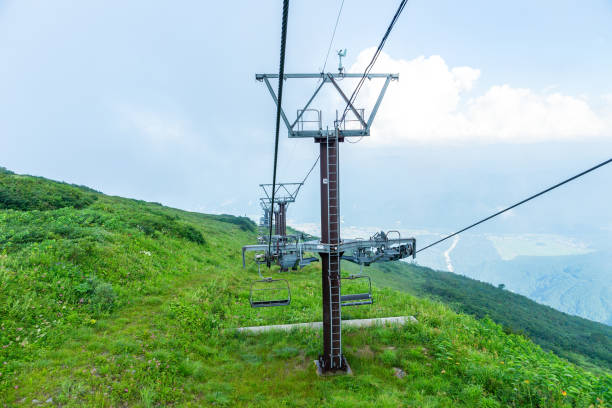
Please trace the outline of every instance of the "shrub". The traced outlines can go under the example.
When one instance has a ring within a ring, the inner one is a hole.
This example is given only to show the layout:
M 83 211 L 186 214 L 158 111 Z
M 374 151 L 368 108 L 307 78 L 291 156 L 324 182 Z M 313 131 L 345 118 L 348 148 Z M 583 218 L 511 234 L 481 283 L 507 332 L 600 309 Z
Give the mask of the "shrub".
M 219 221 L 228 223 L 239 226 L 241 230 L 246 231 L 254 232 L 256 229 L 256 224 L 252 220 L 247 217 L 238 217 L 225 214 L 216 217 Z
M 117 297 L 111 284 L 104 282 L 93 276 L 76 287 L 75 290 L 87 304 L 91 312 L 98 314 L 101 313 L 110 312 L 114 309 Z
M 24 211 L 39 210 L 44 211 L 57 209 L 68 207 L 79 209 L 85 208 L 97 200 L 97 195 L 93 194 L 81 187 L 59 182 L 54 182 L 36 177 L 15 175 L 9 172 L 4 171 L 0 171 L 0 209 L 10 209 Z
M 179 235 L 184 238 L 192 242 L 202 245 L 206 243 L 204 238 L 201 232 L 192 226 L 187 224 L 179 224 L 178 231 Z
M 152 213 L 140 216 L 139 218 L 130 220 L 130 224 L 145 234 L 154 237 L 156 233 L 173 235 L 173 236 L 186 239 L 197 244 L 204 245 L 206 242 L 201 232 L 194 227 L 190 225 L 176 220 L 176 218 L 165 214 L 159 215 Z

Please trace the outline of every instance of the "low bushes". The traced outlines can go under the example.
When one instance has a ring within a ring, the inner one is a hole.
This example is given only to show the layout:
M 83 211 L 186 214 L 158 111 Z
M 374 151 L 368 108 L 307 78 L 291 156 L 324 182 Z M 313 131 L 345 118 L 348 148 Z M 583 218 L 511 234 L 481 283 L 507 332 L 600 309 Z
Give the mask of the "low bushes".
M 45 211 L 68 207 L 79 209 L 87 207 L 97 200 L 97 195 L 90 190 L 65 183 L 53 182 L 37 177 L 15 175 L 5 170 L 0 172 L 0 209 L 11 209 L 23 211 L 38 210 Z

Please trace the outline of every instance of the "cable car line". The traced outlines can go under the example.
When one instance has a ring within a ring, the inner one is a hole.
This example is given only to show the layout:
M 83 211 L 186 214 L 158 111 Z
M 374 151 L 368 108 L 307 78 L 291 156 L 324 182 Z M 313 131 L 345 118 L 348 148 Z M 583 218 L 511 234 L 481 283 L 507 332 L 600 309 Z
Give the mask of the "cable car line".
M 333 43 L 338 25 L 339 21 L 343 9 L 344 1 L 346 0 L 342 0 L 342 1 L 338 14 L 333 31 L 332 35 L 327 52 L 327 54 L 324 62 L 323 67 L 321 70 L 322 73 L 325 72 L 325 69 L 329 56 Z
M 279 71 L 278 96 L 277 110 L 276 115 L 275 138 L 273 174 L 271 201 L 271 208 L 274 208 L 276 181 L 278 154 L 279 137 L 282 97 L 283 85 L 286 43 L 287 29 L 288 16 L 289 0 L 283 0 L 283 9 L 281 35 L 280 56 Z M 272 240 L 272 223 L 270 223 L 268 245 L 268 253 L 270 253 Z M 269 259 L 266 266 L 270 267 L 271 265 Z
M 426 246 L 416 251 L 418 253 L 442 242 L 493 218 L 506 212 L 555 189 L 559 187 L 591 172 L 612 162 L 612 158 L 611 158 L 603 162 L 563 181 L 525 199 L 513 205 L 495 213 L 460 230 Z
M 346 115 L 348 111 L 350 106 L 354 103 L 357 96 L 367 76 L 373 67 L 376 61 L 384 46 L 386 41 L 392 30 L 395 24 L 402 12 L 408 0 L 402 0 L 397 10 L 384 35 L 381 40 L 375 53 L 365 70 L 364 73 L 355 89 L 352 94 L 345 108 L 341 118 L 340 122 L 344 121 Z
M 302 182 L 303 185 L 315 167 L 318 162 L 319 162 L 320 156 L 319 154 L 317 157 L 317 158 L 312 166 L 305 177 Z

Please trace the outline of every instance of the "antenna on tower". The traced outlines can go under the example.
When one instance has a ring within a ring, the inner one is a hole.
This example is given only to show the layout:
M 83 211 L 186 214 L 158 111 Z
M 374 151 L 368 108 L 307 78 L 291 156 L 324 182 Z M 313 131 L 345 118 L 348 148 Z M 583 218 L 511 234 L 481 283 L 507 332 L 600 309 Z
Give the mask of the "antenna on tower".
M 338 70 L 340 74 L 343 74 L 344 70 L 344 68 L 342 64 L 342 58 L 346 56 L 347 50 L 345 49 L 343 50 L 339 50 L 338 49 L 337 54 L 339 58 L 339 63 Z

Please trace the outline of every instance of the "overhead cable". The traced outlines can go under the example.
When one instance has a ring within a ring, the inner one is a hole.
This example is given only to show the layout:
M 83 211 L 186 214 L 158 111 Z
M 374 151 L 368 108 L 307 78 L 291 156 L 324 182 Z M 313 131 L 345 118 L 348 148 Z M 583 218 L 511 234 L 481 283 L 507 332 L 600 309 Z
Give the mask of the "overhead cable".
M 346 0 L 342 0 L 338 14 L 330 41 L 323 67 L 321 70 L 322 73 L 325 72 L 325 69 L 329 56 L 333 43 L 338 25 L 343 8 L 344 2 Z
M 279 68 L 278 99 L 276 116 L 275 139 L 273 173 L 271 204 L 271 210 L 274 211 L 274 205 L 276 185 L 276 178 L 278 155 L 279 137 L 279 133 L 281 112 L 284 77 L 285 54 L 286 46 L 287 28 L 288 16 L 289 0 L 283 0 L 283 9 L 281 33 L 280 58 Z M 268 246 L 268 254 L 271 252 L 272 232 L 272 223 L 270 222 Z M 267 259 L 267 266 L 271 267 L 270 257 L 268 256 Z
M 318 162 L 320 158 L 320 155 L 319 155 L 310 169 L 303 180 L 301 184 L 303 185 L 306 181 L 309 176 L 315 167 Z
M 345 108 L 342 116 L 339 122 L 343 122 L 350 107 L 354 103 L 359 92 L 367 76 L 373 67 L 375 63 L 385 44 L 385 43 L 395 24 L 402 12 L 408 0 L 401 0 L 397 10 L 386 31 L 379 44 L 377 49 L 372 58 L 370 62 L 367 66 L 362 77 L 361 78 L 351 96 Z
M 567 179 L 525 199 L 513 205 L 495 213 L 460 230 L 443 238 L 428 245 L 416 251 L 418 253 L 442 242 L 491 219 L 538 197 L 574 180 L 591 172 L 612 162 L 612 158 L 611 158 L 601 163 Z

